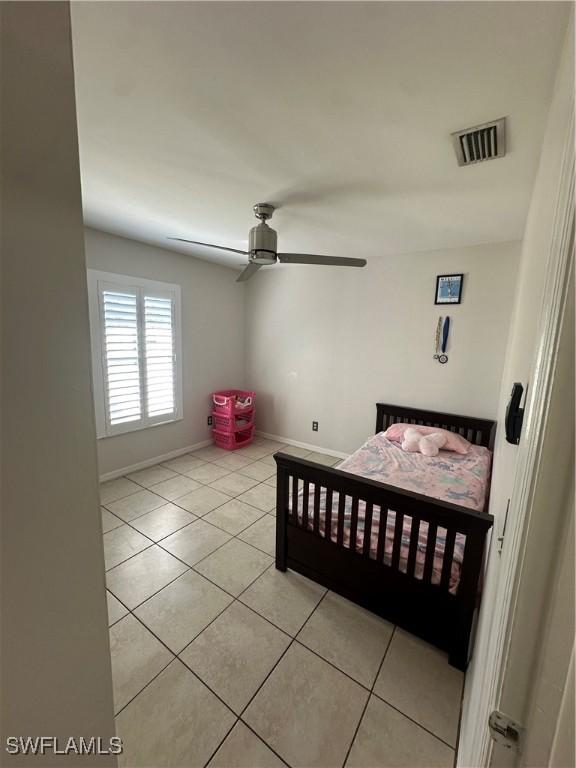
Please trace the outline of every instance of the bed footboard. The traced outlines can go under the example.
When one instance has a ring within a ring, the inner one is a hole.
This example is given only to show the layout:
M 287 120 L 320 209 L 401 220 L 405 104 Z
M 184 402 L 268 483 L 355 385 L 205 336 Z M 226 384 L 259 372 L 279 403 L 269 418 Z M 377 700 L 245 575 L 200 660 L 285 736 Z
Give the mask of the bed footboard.
M 407 491 L 278 452 L 274 457 L 277 465 L 276 567 L 281 571 L 292 568 L 446 651 L 453 666 L 465 669 L 468 663 L 471 632 L 478 599 L 486 535 L 494 520 L 490 515 Z M 458 534 L 466 537 L 457 587 L 451 584 L 455 547 Z M 392 550 L 386 546 L 387 522 L 394 526 Z M 445 540 L 440 569 L 436 544 L 439 534 Z M 371 544 L 377 535 L 377 547 Z M 422 529 L 426 538 L 422 546 Z

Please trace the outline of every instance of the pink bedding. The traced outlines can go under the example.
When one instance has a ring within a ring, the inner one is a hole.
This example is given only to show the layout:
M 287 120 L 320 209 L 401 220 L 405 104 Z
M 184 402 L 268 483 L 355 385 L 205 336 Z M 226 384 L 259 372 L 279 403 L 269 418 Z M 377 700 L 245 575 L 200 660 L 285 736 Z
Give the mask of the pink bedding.
M 491 452 L 484 447 L 473 446 L 466 455 L 442 451 L 435 457 L 426 457 L 418 453 L 405 453 L 398 445 L 386 439 L 383 432 L 371 438 L 355 453 L 338 465 L 338 469 L 431 497 L 461 505 L 479 511 L 483 510 L 490 474 Z M 381 516 L 387 512 L 384 563 L 391 565 L 396 513 L 374 507 L 370 536 L 370 557 L 376 559 L 378 536 Z M 432 576 L 432 584 L 440 584 L 447 529 L 438 528 L 435 543 Z M 452 562 L 449 589 L 453 594 L 457 591 L 465 542 L 464 534 L 457 534 Z M 428 523 L 421 521 L 414 574 L 416 578 L 422 579 L 426 552 Z M 406 572 L 412 522 L 410 516 L 404 516 L 399 566 L 400 571 Z M 362 552 L 365 531 L 365 504 L 359 502 L 356 551 Z M 344 546 L 350 547 L 351 498 L 345 497 Z M 334 493 L 332 503 L 332 516 L 330 538 L 335 541 L 337 534 L 338 493 Z M 323 488 L 320 501 L 320 533 L 325 536 L 326 492 Z M 312 513 L 314 501 L 314 489 L 311 485 L 308 506 L 309 514 L 308 529 L 313 529 Z M 298 518 L 302 521 L 302 488 L 298 498 Z

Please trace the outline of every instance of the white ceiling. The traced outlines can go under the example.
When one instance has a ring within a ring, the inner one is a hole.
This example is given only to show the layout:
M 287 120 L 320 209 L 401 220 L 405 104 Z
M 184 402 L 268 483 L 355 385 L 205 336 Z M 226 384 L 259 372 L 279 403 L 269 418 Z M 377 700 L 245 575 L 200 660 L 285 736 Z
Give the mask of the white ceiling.
M 513 2 L 78 2 L 73 4 L 73 31 L 82 179 L 86 223 L 94 227 L 231 265 L 244 263 L 244 257 L 191 246 L 176 246 L 165 239 L 172 234 L 244 249 L 255 202 L 268 201 L 279 206 L 272 223 L 279 233 L 279 250 L 368 257 L 519 239 L 522 235 L 567 15 L 567 3 Z M 505 158 L 465 168 L 457 167 L 449 133 L 501 116 L 508 117 L 508 153 Z

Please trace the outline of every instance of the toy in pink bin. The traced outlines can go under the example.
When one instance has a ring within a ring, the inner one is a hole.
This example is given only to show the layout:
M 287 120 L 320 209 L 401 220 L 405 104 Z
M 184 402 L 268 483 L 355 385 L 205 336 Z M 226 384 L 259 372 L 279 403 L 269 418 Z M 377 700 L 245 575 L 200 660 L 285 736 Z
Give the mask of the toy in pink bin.
M 409 428 L 405 431 L 403 441 L 401 445 L 402 449 L 407 452 L 419 452 L 426 456 L 436 456 L 441 448 L 445 445 L 447 437 L 440 432 L 427 434 L 423 434 L 416 428 Z

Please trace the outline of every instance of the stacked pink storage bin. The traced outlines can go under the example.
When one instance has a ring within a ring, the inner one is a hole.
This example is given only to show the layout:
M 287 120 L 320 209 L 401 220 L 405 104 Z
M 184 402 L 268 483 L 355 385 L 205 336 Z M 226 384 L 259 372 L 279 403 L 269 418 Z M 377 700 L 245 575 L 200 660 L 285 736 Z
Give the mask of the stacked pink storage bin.
M 235 450 L 251 443 L 254 435 L 255 393 L 251 391 L 234 389 L 212 392 L 213 409 L 212 413 L 213 423 L 213 436 L 214 442 L 217 446 L 227 450 Z

